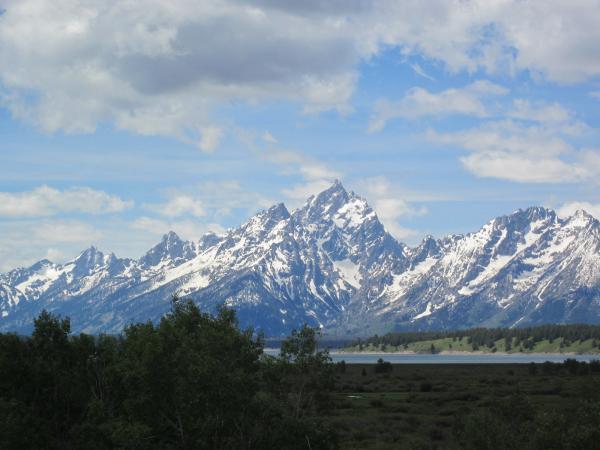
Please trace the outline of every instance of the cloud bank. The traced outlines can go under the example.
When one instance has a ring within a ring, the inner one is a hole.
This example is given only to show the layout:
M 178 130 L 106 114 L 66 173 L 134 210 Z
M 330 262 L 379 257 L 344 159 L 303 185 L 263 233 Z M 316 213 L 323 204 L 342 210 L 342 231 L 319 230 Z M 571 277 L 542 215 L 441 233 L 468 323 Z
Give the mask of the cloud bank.
M 189 0 L 106 1 L 62 0 L 6 0 L 0 18 L 0 102 L 15 116 L 50 132 L 89 133 L 103 123 L 144 135 L 171 136 L 197 145 L 202 151 L 215 151 L 224 130 L 211 113 L 214 107 L 234 101 L 253 102 L 284 100 L 297 101 L 308 114 L 331 109 L 347 114 L 358 78 L 357 65 L 376 56 L 385 48 L 396 47 L 406 56 L 417 55 L 442 64 L 450 72 L 518 73 L 525 70 L 534 76 L 566 84 L 600 76 L 600 27 L 600 9 L 594 0 L 530 2 L 498 0 L 445 1 L 379 1 L 371 0 L 323 1 L 209 0 L 194 3 Z M 455 108 L 484 113 L 476 102 L 464 105 L 455 103 Z M 414 91 L 415 98 L 426 93 Z

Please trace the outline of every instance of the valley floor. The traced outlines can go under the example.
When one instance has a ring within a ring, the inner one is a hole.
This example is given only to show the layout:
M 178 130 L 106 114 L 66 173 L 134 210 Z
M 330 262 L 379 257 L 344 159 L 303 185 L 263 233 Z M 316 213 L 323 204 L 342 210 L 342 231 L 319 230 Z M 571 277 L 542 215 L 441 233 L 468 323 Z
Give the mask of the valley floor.
M 388 372 L 377 374 L 377 364 L 351 364 L 338 367 L 332 411 L 323 419 L 341 435 L 340 449 L 443 449 L 468 448 L 547 448 L 545 442 L 549 439 L 554 441 L 554 448 L 588 448 L 572 440 L 585 439 L 588 432 L 596 433 L 596 427 L 600 419 L 600 374 L 590 370 L 590 365 L 575 363 L 571 364 L 543 364 L 395 365 L 387 367 Z M 559 423 L 571 420 L 578 422 L 569 427 L 565 422 L 559 427 L 552 425 L 553 420 Z M 590 401 L 593 401 L 592 416 L 588 415 Z M 565 435 L 569 429 L 575 433 L 575 437 Z

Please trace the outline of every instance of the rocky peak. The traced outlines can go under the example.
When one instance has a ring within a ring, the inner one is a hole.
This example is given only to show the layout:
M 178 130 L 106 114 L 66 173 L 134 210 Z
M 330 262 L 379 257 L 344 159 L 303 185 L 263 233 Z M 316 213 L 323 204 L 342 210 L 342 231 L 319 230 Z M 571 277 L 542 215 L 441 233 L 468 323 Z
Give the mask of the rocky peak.
M 316 195 L 309 198 L 305 205 L 294 213 L 296 220 L 305 224 L 329 224 L 332 220 L 338 228 L 344 228 L 347 226 L 354 228 L 361 225 L 367 218 L 376 218 L 375 214 L 366 201 L 366 200 L 352 192 L 348 192 L 338 179 L 329 188 Z
M 276 223 L 282 220 L 286 220 L 290 218 L 290 213 L 286 207 L 283 203 L 279 203 L 269 208 L 265 213 L 264 217 Z
M 418 247 L 416 252 L 417 258 L 422 259 L 429 257 L 434 257 L 439 255 L 441 251 L 441 247 L 439 242 L 430 235 L 427 235 L 422 241 Z
M 140 260 L 141 265 L 144 267 L 151 267 L 159 265 L 166 262 L 180 262 L 193 257 L 193 249 L 191 245 L 185 241 L 183 241 L 175 232 L 171 231 L 162 237 L 161 241 L 148 251 Z
M 85 250 L 73 261 L 76 266 L 79 267 L 93 268 L 104 264 L 104 254 L 93 245 Z
M 297 211 L 297 215 L 305 220 L 310 222 L 321 221 L 324 219 L 329 219 L 353 197 L 348 193 L 339 180 L 336 180 L 330 187 L 316 195 L 311 196 L 307 201 L 304 206 Z

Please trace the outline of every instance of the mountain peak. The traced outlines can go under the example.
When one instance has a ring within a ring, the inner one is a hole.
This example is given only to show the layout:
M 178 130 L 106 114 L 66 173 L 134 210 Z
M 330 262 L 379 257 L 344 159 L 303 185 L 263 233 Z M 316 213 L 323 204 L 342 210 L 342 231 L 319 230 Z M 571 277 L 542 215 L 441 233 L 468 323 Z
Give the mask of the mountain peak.
M 593 216 L 583 209 L 578 209 L 573 215 L 573 217 L 584 218 L 593 218 Z
M 76 259 L 76 260 L 80 260 L 94 258 L 98 256 L 96 255 L 102 255 L 102 251 L 101 253 L 94 245 L 92 245 L 89 247 L 80 254 Z
M 510 229 L 523 231 L 528 229 L 533 226 L 537 229 L 541 226 L 548 226 L 555 223 L 559 220 L 555 211 L 541 206 L 534 206 L 524 209 L 518 209 L 508 215 L 495 218 L 488 223 L 493 228 L 498 227 L 502 228 L 507 227 Z
M 290 214 L 284 203 L 278 203 L 278 204 L 271 206 L 265 213 L 269 218 L 277 220 L 284 220 L 290 217 Z
M 104 254 L 100 251 L 93 245 L 87 249 L 82 252 L 78 257 L 73 260 L 74 265 L 76 273 L 80 275 L 86 274 L 95 268 L 104 264 Z
M 173 231 L 171 230 L 163 236 L 161 241 L 162 243 L 166 243 L 168 244 L 181 242 L 181 238 Z
M 336 179 L 331 186 L 317 194 L 310 197 L 302 208 L 298 211 L 301 215 L 315 219 L 331 216 L 333 214 L 343 206 L 353 197 L 346 190 L 340 181 Z
M 317 197 L 321 196 L 326 197 L 337 195 L 344 195 L 348 196 L 348 192 L 345 188 L 342 183 L 339 179 L 335 179 L 331 186 L 323 191 L 317 195 Z
M 94 245 L 63 266 L 46 261 L 0 276 L 0 316 L 5 310 L 12 315 L 0 322 L 0 331 L 21 326 L 35 308 L 46 308 L 72 315 L 77 329 L 118 332 L 125 322 L 161 318 L 172 292 L 181 291 L 208 310 L 224 303 L 237 309 L 242 326 L 253 325 L 266 332 L 280 334 L 303 323 L 354 332 L 373 327 L 426 327 L 476 326 L 490 323 L 508 325 L 546 321 L 600 320 L 600 308 L 593 302 L 600 286 L 599 266 L 600 228 L 597 220 L 581 209 L 566 219 L 559 219 L 554 211 L 536 206 L 498 217 L 476 232 L 442 238 L 425 237 L 419 245 L 409 249 L 389 235 L 366 200 L 335 181 L 291 215 L 282 202 L 254 215 L 244 224 L 225 235 L 205 234 L 198 242 L 187 242 L 171 230 L 138 261 L 118 259 L 112 254 L 103 255 Z M 11 303 L 17 292 L 27 309 Z M 4 285 L 10 286 L 9 299 L 1 294 Z M 527 312 L 530 304 L 541 305 L 532 313 Z
M 189 257 L 190 250 L 184 241 L 173 231 L 169 231 L 167 234 L 163 235 L 161 241 L 149 250 L 140 260 L 140 261 L 144 267 L 149 267 L 158 265 L 165 261 L 174 261 L 182 258 Z
M 567 219 L 567 223 L 572 227 L 578 227 L 576 228 L 584 227 L 588 226 L 588 225 L 596 220 L 593 216 L 586 211 L 582 209 L 578 209 L 572 216 Z
M 557 214 L 553 210 L 539 206 L 533 206 L 528 208 L 524 211 L 529 219 L 533 221 L 541 220 L 549 218 L 555 218 Z

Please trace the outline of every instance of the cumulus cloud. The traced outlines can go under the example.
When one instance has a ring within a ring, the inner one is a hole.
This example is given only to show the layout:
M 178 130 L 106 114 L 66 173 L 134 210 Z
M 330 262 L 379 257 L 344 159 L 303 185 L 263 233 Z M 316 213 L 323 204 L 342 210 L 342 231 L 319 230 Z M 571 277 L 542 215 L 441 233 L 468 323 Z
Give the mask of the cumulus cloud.
M 223 132 L 221 128 L 214 126 L 207 126 L 200 129 L 201 135 L 199 145 L 200 149 L 205 152 L 213 152 L 218 146 L 222 136 Z
M 155 236 L 161 236 L 169 231 L 173 231 L 178 234 L 181 238 L 191 240 L 197 240 L 203 235 L 208 232 L 222 233 L 226 231 L 222 226 L 216 223 L 200 223 L 196 221 L 191 221 L 187 220 L 181 221 L 166 221 L 144 216 L 134 220 L 129 227 L 135 230 L 139 230 Z
M 538 183 L 561 183 L 593 180 L 599 172 L 598 166 L 599 151 L 592 149 L 583 149 L 576 146 L 573 139 L 593 130 L 578 119 L 574 113 L 558 103 L 534 102 L 524 99 L 514 99 L 510 105 L 497 106 L 494 116 L 482 121 L 479 126 L 451 132 L 439 132 L 429 129 L 425 135 L 430 141 L 460 148 L 469 152 L 459 159 L 465 168 L 477 176 L 497 178 L 519 182 Z
M 97 242 L 105 237 L 104 232 L 89 223 L 79 220 L 47 219 L 30 219 L 32 220 L 0 221 L 0 271 L 6 271 L 19 267 L 29 265 L 43 258 L 49 259 L 56 262 L 62 262 L 65 255 L 74 256 L 83 248 Z
M 288 100 L 299 102 L 307 113 L 333 109 L 345 114 L 351 110 L 350 100 L 357 84 L 357 65 L 374 57 L 384 48 L 398 47 L 406 58 L 412 55 L 440 62 L 450 72 L 481 70 L 488 73 L 524 71 L 559 82 L 576 82 L 600 75 L 600 27 L 600 10 L 594 0 L 530 2 L 475 0 L 460 2 L 411 0 L 402 2 L 368 0 L 295 2 L 212 0 L 200 3 L 187 0 L 151 0 L 143 2 L 64 0 L 6 0 L 0 18 L 0 102 L 15 116 L 48 131 L 91 133 L 101 123 L 142 134 L 171 136 L 197 145 L 206 152 L 217 147 L 222 126 L 215 123 L 210 111 L 217 105 L 234 101 L 256 101 Z M 454 107 L 479 114 L 483 112 L 477 104 Z
M 461 162 L 468 170 L 478 176 L 497 178 L 520 182 L 547 183 L 576 182 L 590 177 L 590 172 L 581 161 L 585 154 L 578 151 L 562 138 L 555 127 L 548 128 L 532 125 L 525 125 L 509 120 L 488 122 L 478 127 L 451 133 L 438 133 L 430 129 L 426 135 L 431 141 L 461 148 L 471 153 L 461 158 Z M 587 157 L 593 157 L 593 151 Z
M 166 217 L 178 217 L 184 215 L 190 215 L 196 217 L 202 217 L 207 214 L 201 201 L 189 195 L 180 194 L 178 195 L 172 195 L 165 203 L 144 205 L 146 208 Z
M 266 161 L 280 167 L 280 173 L 287 175 L 295 175 L 300 177 L 303 181 L 281 191 L 288 198 L 288 206 L 292 207 L 296 207 L 302 204 L 310 196 L 316 194 L 329 187 L 334 180 L 341 178 L 341 172 L 333 169 L 326 164 L 318 160 L 311 156 L 299 151 L 270 146 L 268 149 L 255 150 L 258 157 Z M 251 141 L 249 146 L 254 147 L 254 145 Z
M 118 212 L 122 211 L 133 206 L 133 202 L 124 200 L 117 196 L 110 195 L 104 192 L 85 187 L 79 187 L 63 190 L 54 189 L 48 186 L 41 186 L 30 191 L 18 192 L 0 192 L 0 217 L 31 217 L 52 216 L 60 213 L 79 212 L 91 214 L 102 214 Z
M 401 224 L 402 220 L 410 217 L 427 215 L 428 211 L 424 206 L 416 206 L 404 198 L 401 192 L 394 188 L 390 182 L 385 176 L 367 178 L 359 181 L 359 185 L 381 221 L 389 232 L 397 238 L 401 240 L 413 238 L 423 233 L 417 230 L 407 227 Z
M 508 89 L 485 80 L 480 80 L 461 88 L 452 88 L 436 93 L 432 93 L 420 87 L 411 88 L 402 99 L 397 102 L 391 102 L 385 99 L 379 100 L 375 106 L 368 130 L 372 132 L 381 131 L 389 120 L 396 118 L 414 119 L 425 116 L 460 114 L 481 117 L 489 116 L 483 101 L 486 97 L 507 94 Z
M 565 123 L 573 119 L 573 114 L 568 110 L 558 103 L 533 105 L 530 101 L 522 99 L 516 99 L 514 102 L 514 108 L 508 111 L 507 115 L 513 118 L 544 123 Z
M 583 210 L 590 214 L 596 218 L 600 218 L 600 204 L 583 201 L 566 202 L 558 208 L 557 212 L 559 216 L 564 218 L 572 216 L 575 212 L 579 210 Z
M 331 181 L 327 180 L 318 180 L 310 180 L 303 183 L 296 184 L 289 188 L 283 189 L 283 193 L 289 200 L 288 204 L 292 207 L 296 207 L 304 203 L 310 196 L 315 195 L 325 190 L 331 186 Z
M 196 142 L 203 151 L 212 151 L 217 146 L 222 130 L 212 122 L 208 114 L 212 106 L 233 100 L 250 101 L 276 99 L 300 101 L 308 112 L 330 109 L 348 110 L 347 101 L 354 88 L 354 66 L 359 57 L 352 39 L 348 38 L 350 24 L 336 23 L 328 17 L 310 19 L 277 9 L 216 0 L 199 4 L 183 0 L 168 2 L 153 0 L 143 4 L 117 1 L 99 2 L 60 0 L 52 5 L 42 0 L 7 1 L 5 13 L 0 17 L 0 79 L 3 87 L 1 101 L 16 116 L 51 132 L 59 130 L 78 133 L 93 132 L 99 123 L 110 122 L 121 128 L 143 134 L 174 136 L 187 142 Z M 222 33 L 223 29 L 236 29 L 236 33 Z M 332 13 L 332 18 L 343 17 L 341 12 Z
M 201 182 L 187 188 L 167 189 L 162 194 L 166 198 L 164 202 L 156 203 L 149 203 L 141 205 L 147 210 L 162 216 L 172 218 L 187 216 L 192 216 L 198 218 L 206 218 L 210 220 L 215 220 L 231 214 L 233 210 L 243 209 L 247 212 L 253 213 L 257 209 L 271 206 L 275 202 L 264 196 L 246 189 L 236 180 L 222 180 L 220 181 L 207 181 Z
M 505 113 L 506 117 L 529 122 L 535 122 L 541 125 L 550 132 L 554 132 L 556 135 L 575 136 L 579 136 L 591 130 L 589 126 L 577 119 L 574 112 L 566 108 L 557 102 L 549 103 L 540 101 L 536 102 L 532 102 L 524 99 L 514 99 L 512 109 L 508 109 Z

